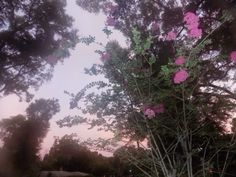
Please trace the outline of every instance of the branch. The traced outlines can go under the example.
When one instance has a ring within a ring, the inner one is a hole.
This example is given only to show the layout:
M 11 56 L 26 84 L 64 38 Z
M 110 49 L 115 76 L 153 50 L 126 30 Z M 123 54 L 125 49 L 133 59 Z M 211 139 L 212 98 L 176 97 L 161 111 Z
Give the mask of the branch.
M 217 94 L 218 93 L 214 93 L 200 92 L 198 93 L 210 95 L 223 98 L 228 98 L 236 100 L 236 94 L 235 94 L 229 90 L 223 87 L 208 83 L 210 84 L 206 85 L 198 85 L 201 87 L 211 87 L 218 90 L 218 91 L 222 91 L 227 94 L 223 94 L 223 95 L 219 93 Z

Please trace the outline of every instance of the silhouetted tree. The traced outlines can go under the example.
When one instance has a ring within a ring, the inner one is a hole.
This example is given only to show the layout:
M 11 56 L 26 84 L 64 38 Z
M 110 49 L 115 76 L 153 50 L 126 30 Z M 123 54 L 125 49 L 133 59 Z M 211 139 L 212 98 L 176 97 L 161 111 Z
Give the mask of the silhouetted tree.
M 1 138 L 3 142 L 3 146 L 1 152 L 1 156 L 3 156 L 3 159 L 0 170 L 0 174 L 2 174 L 7 177 L 11 177 L 34 176 L 34 172 L 39 169 L 39 164 L 40 160 L 39 155 L 40 146 L 43 139 L 45 137 L 49 127 L 49 121 L 60 109 L 58 102 L 58 100 L 50 99 L 46 100 L 40 99 L 29 105 L 26 111 L 27 115 L 26 116 L 20 115 L 12 117 L 8 119 L 4 119 L 0 122 Z
M 38 88 L 43 82 L 51 78 L 54 65 L 58 62 L 69 56 L 69 49 L 74 47 L 77 41 L 76 31 L 71 29 L 72 27 L 72 18 L 65 14 L 66 1 L 62 0 L 31 0 L 27 1 L 17 0 L 1 0 L 0 3 L 0 77 L 0 97 L 4 95 L 13 94 L 20 96 L 25 94 L 27 99 L 29 99 L 33 96 L 29 93 L 29 88 Z
M 62 169 L 68 171 L 79 171 L 88 173 L 92 174 L 96 176 L 102 176 L 113 173 L 112 172 L 111 159 L 103 156 L 102 155 L 95 152 L 90 151 L 86 146 L 81 145 L 77 139 L 72 135 L 66 135 L 61 138 L 59 139 L 60 138 L 55 139 L 54 143 L 48 154 L 45 155 L 43 162 L 43 169 L 46 170 L 58 170 Z

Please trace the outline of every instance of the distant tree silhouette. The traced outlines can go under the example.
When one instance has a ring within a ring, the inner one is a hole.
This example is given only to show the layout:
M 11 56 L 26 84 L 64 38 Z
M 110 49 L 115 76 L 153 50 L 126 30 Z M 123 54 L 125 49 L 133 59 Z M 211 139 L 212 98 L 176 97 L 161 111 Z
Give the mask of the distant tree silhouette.
M 26 110 L 27 114 L 26 116 L 20 115 L 15 116 L 7 119 L 3 119 L 0 123 L 1 137 L 2 142 L 3 140 L 3 146 L 1 150 L 2 161 L 0 165 L 0 174 L 2 173 L 6 177 L 20 177 L 28 175 L 28 176 L 33 175 L 34 171 L 38 170 L 40 161 L 39 154 L 40 146 L 43 139 L 45 137 L 49 127 L 49 121 L 60 109 L 58 102 L 58 100 L 48 100 L 40 99 L 31 104 Z
M 100 154 L 99 153 L 90 151 L 86 146 L 81 145 L 77 139 L 75 139 L 73 135 L 66 135 L 61 138 L 62 139 L 57 138 L 54 143 L 48 154 L 45 155 L 43 162 L 43 169 L 46 170 L 58 170 L 62 169 L 68 171 L 79 171 L 88 173 L 92 174 L 96 176 L 103 176 L 107 174 L 111 174 L 112 172 L 112 158 L 105 157 Z
M 25 95 L 26 99 L 30 99 L 32 95 L 28 92 L 30 88 L 38 88 L 45 80 L 49 80 L 52 76 L 53 67 L 59 60 L 62 61 L 65 57 L 69 56 L 69 49 L 74 47 L 77 39 L 76 35 L 76 31 L 71 29 L 72 25 L 72 18 L 65 14 L 65 10 L 66 2 L 62 0 L 30 0 L 26 1 L 18 0 L 1 0 L 0 3 L 0 77 L 0 97 L 4 95 L 13 94 L 20 96 Z

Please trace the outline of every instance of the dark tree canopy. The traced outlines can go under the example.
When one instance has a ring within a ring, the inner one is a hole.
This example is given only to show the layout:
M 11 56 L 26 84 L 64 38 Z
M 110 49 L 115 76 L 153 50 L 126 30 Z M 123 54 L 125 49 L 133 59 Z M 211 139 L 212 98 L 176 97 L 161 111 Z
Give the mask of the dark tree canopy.
M 52 76 L 53 67 L 58 61 L 62 61 L 64 58 L 69 56 L 69 48 L 73 48 L 77 42 L 76 31 L 71 29 L 72 27 L 72 18 L 68 16 L 65 12 L 66 1 L 62 0 L 31 0 L 27 1 L 17 0 L 2 0 L 0 3 L 0 77 L 0 96 L 11 94 L 15 94 L 19 96 L 26 94 L 26 98 L 30 100 L 31 96 L 28 89 L 37 88 L 45 81 L 49 80 Z
M 107 175 L 112 173 L 112 158 L 102 156 L 102 155 L 97 152 L 93 152 L 89 150 L 86 146 L 82 145 L 73 135 L 66 135 L 59 139 L 59 138 L 55 139 L 54 143 L 50 150 L 48 154 L 45 155 L 43 162 L 43 169 L 46 170 L 58 170 L 62 169 L 66 171 L 77 171 L 84 172 L 92 174 L 96 176 L 102 176 Z
M 49 127 L 49 121 L 60 109 L 58 101 L 53 99 L 49 100 L 40 99 L 31 104 L 26 110 L 27 114 L 26 116 L 20 115 L 15 116 L 10 118 L 1 120 L 0 125 L 0 138 L 3 142 L 3 146 L 0 152 L 1 159 L 0 162 L 0 176 L 8 177 L 19 176 L 30 175 L 39 169 L 39 164 L 40 160 L 39 155 L 39 151 L 41 148 L 41 144 L 48 131 Z

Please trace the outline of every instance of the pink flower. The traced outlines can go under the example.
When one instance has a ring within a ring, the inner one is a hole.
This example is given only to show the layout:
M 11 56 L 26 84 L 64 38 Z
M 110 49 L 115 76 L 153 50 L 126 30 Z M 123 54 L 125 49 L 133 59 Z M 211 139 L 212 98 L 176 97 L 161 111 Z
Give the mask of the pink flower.
M 199 20 L 198 15 L 197 17 L 194 13 L 190 12 L 187 12 L 184 16 L 184 22 L 186 22 L 186 25 L 188 29 L 188 33 L 189 37 L 196 38 L 197 38 L 201 37 L 202 33 L 202 29 L 197 28 L 199 27 Z
M 153 105 L 152 110 L 157 114 L 164 113 L 165 109 L 163 104 L 159 104 L 154 106 Z
M 147 118 L 152 118 L 158 114 L 163 113 L 164 113 L 165 109 L 163 104 L 158 104 L 153 106 L 149 105 L 144 105 L 142 108 L 143 111 L 145 116 L 149 117 Z
M 159 28 L 159 23 L 155 21 L 155 23 L 154 21 L 151 25 L 151 30 L 154 31 L 158 30 Z
M 230 60 L 235 63 L 236 63 L 236 51 L 232 51 L 230 55 Z
M 202 29 L 196 28 L 195 29 L 191 29 L 188 33 L 189 37 L 196 38 L 197 38 L 201 37 L 202 33 Z
M 144 115 L 148 117 L 149 119 L 153 119 L 151 118 L 155 117 L 155 112 L 151 109 L 149 108 L 144 111 Z
M 175 59 L 175 64 L 179 66 L 179 65 L 183 65 L 185 62 L 185 58 L 182 56 L 180 56 Z
M 173 79 L 175 84 L 180 84 L 186 80 L 189 76 L 188 72 L 186 70 L 182 69 L 183 70 L 178 71 L 174 74 L 174 78 Z
M 102 52 L 101 57 L 100 59 L 103 61 L 101 62 L 105 62 L 109 60 L 110 58 L 110 54 L 108 53 L 103 53 Z
M 186 25 L 188 29 L 188 30 L 197 29 L 199 25 L 199 23 L 197 22 L 191 22 L 193 23 L 186 24 Z
M 195 16 L 197 15 L 191 12 L 188 12 L 184 14 L 184 22 L 186 22 L 186 24 L 198 23 L 199 19 L 198 16 Z
M 106 25 L 109 26 L 115 26 L 116 24 L 116 20 L 113 18 L 109 16 L 106 21 Z
M 177 36 L 175 32 L 173 31 L 169 31 L 171 32 L 168 32 L 166 39 L 168 41 L 175 40 Z

